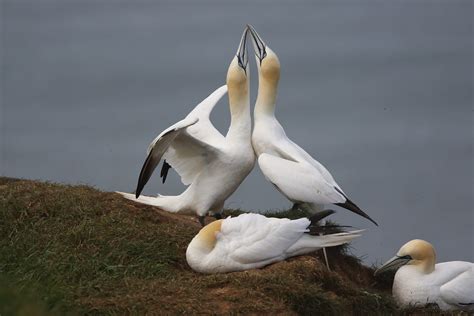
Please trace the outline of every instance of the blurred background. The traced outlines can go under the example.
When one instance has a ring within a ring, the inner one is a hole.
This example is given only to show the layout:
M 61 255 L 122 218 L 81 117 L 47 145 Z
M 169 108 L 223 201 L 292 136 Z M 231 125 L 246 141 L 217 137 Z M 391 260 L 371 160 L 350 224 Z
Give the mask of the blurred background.
M 473 215 L 474 170 L 473 143 L 473 38 L 471 1 L 338 1 L 285 3 L 277 1 L 240 1 L 231 5 L 215 1 L 196 3 L 139 1 L 3 0 L 1 4 L 1 146 L 0 175 L 75 184 L 85 183 L 103 190 L 133 191 L 150 141 L 165 128 L 184 117 L 194 106 L 225 81 L 227 67 L 235 52 L 245 23 L 251 23 L 280 58 L 282 70 L 276 114 L 289 136 L 328 168 L 346 193 L 381 225 L 377 227 L 360 217 L 340 208 L 332 219 L 340 223 L 368 229 L 351 250 L 368 264 L 379 263 L 392 256 L 404 242 L 414 238 L 426 239 L 434 244 L 440 260 L 474 260 Z M 257 211 L 288 208 L 292 205 L 266 181 L 257 167 L 226 203 L 226 207 Z M 164 186 L 156 174 L 145 188 L 145 194 L 179 194 L 184 188 L 175 172 L 171 172 Z M 213 123 L 225 134 L 230 120 L 226 98 L 212 112 Z M 252 105 L 255 99 L 257 85 L 256 66 L 251 58 Z

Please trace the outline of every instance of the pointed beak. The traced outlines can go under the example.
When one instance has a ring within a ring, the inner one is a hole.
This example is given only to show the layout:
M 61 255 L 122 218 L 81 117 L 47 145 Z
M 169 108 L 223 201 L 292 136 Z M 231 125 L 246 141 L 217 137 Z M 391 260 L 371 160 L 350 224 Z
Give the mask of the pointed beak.
M 402 266 L 406 264 L 413 259 L 409 256 L 395 256 L 389 260 L 374 272 L 374 276 L 376 276 L 386 271 L 394 269 L 397 269 Z
M 247 42 L 248 28 L 248 27 L 246 27 L 242 36 L 240 42 L 236 55 L 238 62 L 239 66 L 246 72 L 248 64 Z
M 250 31 L 254 48 L 255 53 L 261 64 L 262 60 L 267 56 L 266 49 L 266 45 L 258 34 L 255 30 L 251 25 L 247 25 L 247 26 Z

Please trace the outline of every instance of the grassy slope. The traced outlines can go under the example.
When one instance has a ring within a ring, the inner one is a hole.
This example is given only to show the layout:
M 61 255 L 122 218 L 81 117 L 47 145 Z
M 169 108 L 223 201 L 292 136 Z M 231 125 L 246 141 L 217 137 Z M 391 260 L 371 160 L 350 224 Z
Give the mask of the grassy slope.
M 203 313 L 207 312 L 218 313 L 313 314 L 318 312 L 325 315 L 381 313 L 404 314 L 418 314 L 424 311 L 398 311 L 389 295 L 390 280 L 373 280 L 372 275 L 373 270 L 360 264 L 358 260 L 337 248 L 329 252 L 331 262 L 334 266 L 333 272 L 328 272 L 317 255 L 299 257 L 258 270 L 217 275 L 201 275 L 190 270 L 185 261 L 185 251 L 187 244 L 198 231 L 199 226 L 194 218 L 166 213 L 147 206 L 139 205 L 123 199 L 117 194 L 99 191 L 88 186 L 71 186 L 23 180 L 0 178 L 0 315 L 37 315 L 73 313 L 84 314 Z

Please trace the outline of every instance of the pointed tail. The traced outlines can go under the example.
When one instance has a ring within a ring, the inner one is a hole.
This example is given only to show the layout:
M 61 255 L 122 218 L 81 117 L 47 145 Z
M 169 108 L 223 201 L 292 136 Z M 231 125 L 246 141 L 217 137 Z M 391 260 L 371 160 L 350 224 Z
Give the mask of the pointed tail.
M 333 234 L 319 236 L 315 236 L 307 234 L 303 234 L 303 235 L 295 244 L 290 247 L 287 251 L 292 256 L 300 255 L 312 252 L 320 249 L 326 247 L 331 247 L 341 245 L 347 243 L 360 236 L 364 230 L 356 230 L 352 231 Z
M 361 233 L 365 230 L 357 230 L 353 231 L 339 233 L 319 236 L 311 236 L 312 238 L 316 238 L 318 239 L 318 243 L 320 243 L 320 247 L 331 247 L 341 245 L 349 242 L 356 238 L 361 236 Z
M 169 212 L 175 213 L 179 211 L 178 204 L 176 200 L 177 196 L 163 196 L 153 197 L 141 195 L 136 199 L 135 194 L 128 193 L 116 191 L 116 193 L 120 194 L 125 198 L 132 201 L 144 204 L 158 207 L 163 210 Z

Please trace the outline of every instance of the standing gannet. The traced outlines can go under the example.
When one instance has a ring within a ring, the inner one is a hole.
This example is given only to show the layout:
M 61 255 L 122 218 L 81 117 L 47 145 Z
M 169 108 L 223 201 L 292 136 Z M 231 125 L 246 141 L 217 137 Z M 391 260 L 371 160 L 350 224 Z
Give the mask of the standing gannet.
M 248 26 L 251 33 L 256 57 L 259 76 L 258 94 L 254 111 L 254 129 L 252 135 L 252 144 L 258 159 L 259 166 L 267 180 L 271 182 L 277 189 L 298 207 L 313 212 L 321 211 L 325 204 L 334 204 L 347 209 L 368 219 L 377 225 L 370 217 L 348 198 L 325 167 L 287 137 L 283 128 L 274 115 L 278 84 L 280 76 L 280 64 L 277 55 L 265 44 L 252 26 Z
M 255 158 L 251 143 L 251 125 L 249 91 L 249 72 L 246 42 L 248 31 L 247 26 L 241 38 L 236 55 L 231 62 L 227 74 L 226 85 L 219 88 L 203 101 L 184 119 L 166 129 L 157 137 L 153 140 L 148 149 L 148 155 L 141 170 L 135 195 L 118 192 L 128 199 L 142 203 L 156 206 L 168 212 L 193 213 L 198 215 L 200 223 L 204 226 L 204 216 L 210 212 L 215 215 L 220 215 L 225 201 L 238 187 L 253 168 L 255 162 Z M 140 196 L 141 191 L 149 179 L 162 157 L 165 159 L 161 175 L 164 179 L 170 164 L 181 177 L 182 184 L 189 185 L 183 193 L 177 196 L 160 196 L 156 197 Z M 228 132 L 225 137 L 217 131 L 210 121 L 209 116 L 213 108 L 222 96 L 228 91 L 231 122 Z
M 310 253 L 322 248 L 336 246 L 346 243 L 359 236 L 362 230 L 325 235 L 311 235 L 313 228 L 311 224 L 318 220 L 311 221 L 305 217 L 295 220 L 275 218 L 269 218 L 259 214 L 249 213 L 235 217 L 217 220 L 202 228 L 189 244 L 186 253 L 186 258 L 189 265 L 193 270 L 202 273 L 221 273 L 259 268 L 295 256 Z
M 422 306 L 432 303 L 436 303 L 441 310 L 461 309 L 470 311 L 474 311 L 474 263 L 459 261 L 454 261 L 435 264 L 436 260 L 435 252 L 433 246 L 429 243 L 423 240 L 416 239 L 408 242 L 400 248 L 396 256 L 388 261 L 375 271 L 375 275 L 390 269 L 394 269 L 400 267 L 395 275 L 393 286 L 392 293 L 397 302 L 403 307 L 412 306 Z

